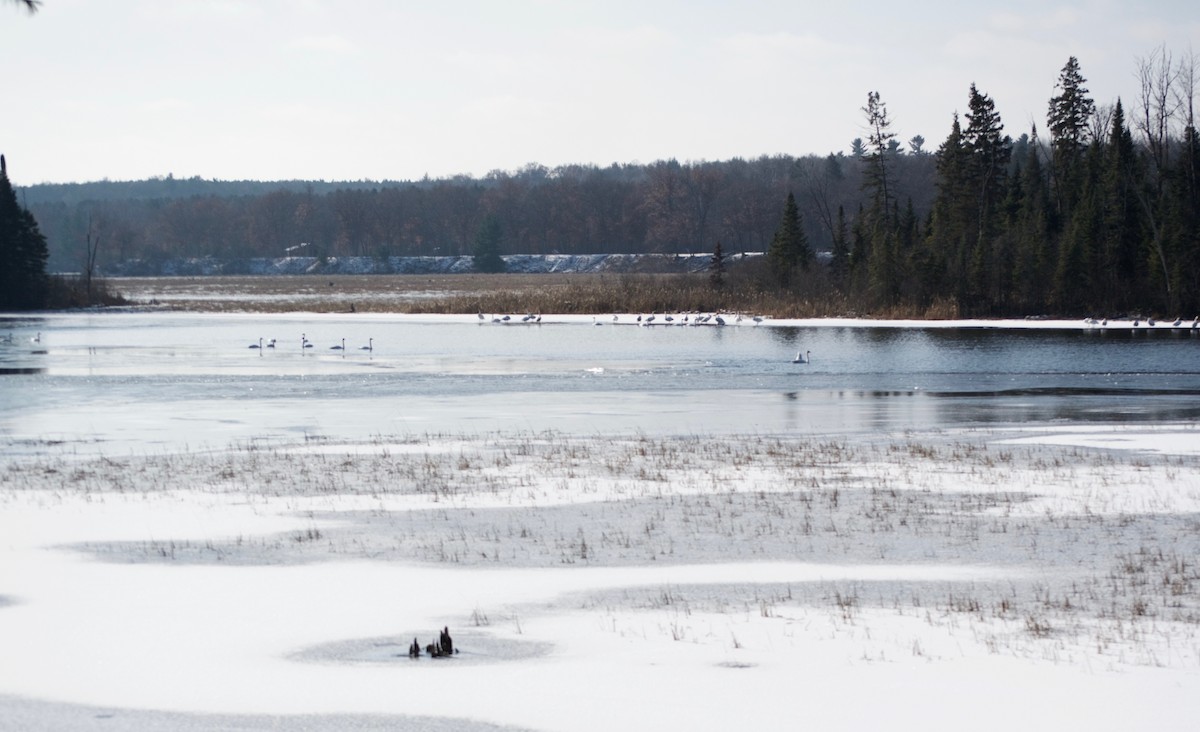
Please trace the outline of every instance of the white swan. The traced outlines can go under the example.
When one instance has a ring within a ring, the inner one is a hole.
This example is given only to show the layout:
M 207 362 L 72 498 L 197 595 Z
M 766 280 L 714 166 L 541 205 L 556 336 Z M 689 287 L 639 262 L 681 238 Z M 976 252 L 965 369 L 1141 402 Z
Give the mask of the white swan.
M 261 349 L 263 344 L 263 339 L 259 337 L 258 343 L 249 345 L 248 348 L 253 349 Z
M 373 352 L 373 338 L 369 338 L 368 345 L 362 346 L 361 345 L 360 350 L 371 351 Z
M 795 357 L 792 361 L 792 363 L 797 364 L 805 364 L 810 363 L 811 351 L 806 351 L 802 353 L 798 351 Z
M 335 345 L 330 347 L 330 350 L 338 350 L 345 351 L 345 341 L 344 337 L 341 341 L 340 345 Z

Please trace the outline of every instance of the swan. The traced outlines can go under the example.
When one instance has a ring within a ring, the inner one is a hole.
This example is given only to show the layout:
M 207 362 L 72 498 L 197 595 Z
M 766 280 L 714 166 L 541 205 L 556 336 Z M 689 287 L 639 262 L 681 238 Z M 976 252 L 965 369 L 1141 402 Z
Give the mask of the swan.
M 261 349 L 263 345 L 263 339 L 259 337 L 258 343 L 249 345 L 248 348 L 253 349 Z
M 806 351 L 802 353 L 798 351 L 795 357 L 792 361 L 792 363 L 797 364 L 805 364 L 810 363 L 811 355 L 811 351 Z
M 373 351 L 373 338 L 369 338 L 368 345 L 362 346 L 361 345 L 360 350 Z
M 759 315 L 756 315 L 752 317 L 752 321 L 757 325 L 761 323 L 763 321 L 763 317 Z
M 344 337 L 339 345 L 330 346 L 330 350 L 339 350 L 344 351 L 345 349 L 344 343 L 346 343 Z
M 267 342 L 266 347 L 267 348 L 274 349 L 276 346 L 276 340 L 277 339 L 273 338 Z
M 724 319 L 719 315 L 715 316 L 715 321 L 718 326 L 723 326 L 726 324 Z

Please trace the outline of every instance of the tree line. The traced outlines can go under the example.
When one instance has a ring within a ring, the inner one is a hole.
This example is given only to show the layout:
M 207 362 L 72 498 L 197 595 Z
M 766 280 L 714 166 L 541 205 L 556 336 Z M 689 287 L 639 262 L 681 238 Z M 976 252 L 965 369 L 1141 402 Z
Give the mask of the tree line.
M 800 297 L 835 297 L 862 311 L 944 309 L 963 315 L 1157 311 L 1168 313 L 1200 310 L 1200 186 L 1195 175 L 1200 160 L 1194 123 L 1195 56 L 1178 59 L 1160 48 L 1137 62 L 1137 97 L 1100 105 L 1090 98 L 1078 59 L 1070 58 L 1060 72 L 1042 130 L 1035 126 L 1015 139 L 1006 134 L 996 102 L 971 84 L 963 113 L 948 118 L 949 134 L 934 152 L 918 134 L 901 143 L 879 92 L 870 92 L 862 111 L 866 136 L 852 141 L 848 154 L 610 165 L 528 166 L 483 176 L 387 183 L 227 182 L 193 179 L 30 187 L 22 192 L 48 241 L 51 269 L 77 272 L 97 258 L 92 242 L 102 240 L 97 266 L 120 260 L 158 261 L 177 257 L 388 256 L 486 255 L 505 254 L 678 253 L 763 251 L 764 282 Z

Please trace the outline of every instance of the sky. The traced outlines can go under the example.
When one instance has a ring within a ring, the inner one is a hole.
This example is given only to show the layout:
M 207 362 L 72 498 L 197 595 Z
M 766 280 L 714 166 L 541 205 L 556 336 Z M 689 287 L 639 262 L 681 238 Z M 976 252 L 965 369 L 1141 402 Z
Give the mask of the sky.
M 1068 57 L 1076 56 L 1096 103 L 1136 102 L 1136 63 L 1161 47 L 1177 56 L 1200 51 L 1200 6 L 1189 0 L 1081 0 L 995 3 L 768 0 L 577 0 L 244 0 L 46 0 L 32 16 L 11 0 L 0 0 L 0 147 L 15 185 L 167 176 L 259 180 L 411 180 L 576 164 L 646 163 L 673 158 L 681 162 L 849 151 L 851 139 L 866 136 L 863 108 L 869 91 L 879 91 L 900 141 L 921 135 L 932 150 L 949 134 L 953 113 L 965 111 L 970 84 L 992 98 L 1009 134 L 1016 138 L 1036 124 L 1042 129 L 1056 80 Z

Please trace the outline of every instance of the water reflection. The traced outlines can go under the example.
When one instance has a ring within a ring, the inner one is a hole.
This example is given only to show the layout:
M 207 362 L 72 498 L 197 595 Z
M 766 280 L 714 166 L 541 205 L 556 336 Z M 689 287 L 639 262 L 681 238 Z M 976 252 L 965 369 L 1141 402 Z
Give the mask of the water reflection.
M 1028 422 L 1192 420 L 1200 414 L 1197 338 L 1097 338 L 1086 332 L 804 327 L 649 328 L 579 325 L 516 327 L 479 323 L 476 318 L 426 320 L 360 315 L 217 316 L 180 313 L 110 313 L 12 320 L 13 344 L 0 349 L 0 441 L 50 434 L 136 445 L 202 441 L 209 444 L 259 436 L 361 436 L 414 430 L 441 433 L 549 429 L 593 433 L 813 433 L 927 429 L 947 426 Z M 812 363 L 792 364 L 796 350 L 812 350 Z M 261 339 L 277 348 L 246 348 Z M 27 341 L 41 330 L 41 344 Z

